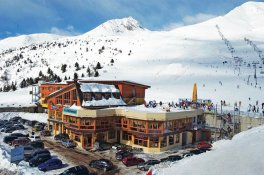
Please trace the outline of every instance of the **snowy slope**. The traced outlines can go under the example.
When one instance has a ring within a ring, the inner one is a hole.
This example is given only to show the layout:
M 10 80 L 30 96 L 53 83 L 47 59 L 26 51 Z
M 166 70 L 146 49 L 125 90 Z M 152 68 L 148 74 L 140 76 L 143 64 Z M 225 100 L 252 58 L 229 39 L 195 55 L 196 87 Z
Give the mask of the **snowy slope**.
M 260 21 L 264 21 L 264 3 L 260 2 L 248 2 L 230 11 L 227 15 L 218 17 L 199 24 L 187 26 L 169 31 L 150 31 L 141 27 L 139 23 L 134 19 L 130 17 L 128 18 L 111 20 L 99 26 L 93 30 L 82 35 L 74 37 L 65 37 L 51 41 L 46 41 L 19 49 L 19 48 L 11 52 L 6 50 L 0 53 L 0 76 L 7 72 L 10 81 L 15 81 L 19 84 L 23 78 L 32 77 L 34 78 L 38 76 L 40 69 L 46 76 L 48 67 L 56 74 L 62 78 L 67 77 L 73 78 L 74 72 L 78 73 L 79 77 L 83 74 L 85 78 L 94 79 L 108 79 L 129 80 L 150 85 L 152 88 L 147 90 L 146 98 L 149 100 L 175 101 L 179 98 L 186 97 L 190 98 L 192 94 L 192 86 L 196 81 L 198 88 L 198 98 L 211 98 L 214 102 L 219 104 L 220 100 L 224 100 L 229 104 L 233 105 L 235 101 L 242 101 L 242 109 L 246 109 L 249 103 L 255 104 L 258 99 L 260 105 L 264 100 L 260 97 L 264 96 L 263 90 L 264 84 L 264 69 L 258 52 L 250 45 L 244 41 L 244 37 L 250 40 L 258 47 L 259 51 L 264 51 L 264 32 L 263 27 Z M 99 77 L 88 77 L 87 69 L 88 65 L 92 72 L 98 62 L 100 62 L 103 68 L 98 70 L 100 75 Z M 257 83 L 254 77 L 254 73 L 253 62 L 258 62 L 256 71 L 258 76 Z M 66 72 L 62 73 L 61 68 L 61 64 L 67 64 Z M 14 56 L 20 55 L 24 56 L 19 61 L 13 60 Z M 74 65 L 77 61 L 80 66 L 80 70 L 76 70 Z M 241 58 L 242 61 L 238 63 L 235 58 Z M 0 81 L 0 87 L 6 83 Z M 114 64 L 109 63 L 113 58 Z
M 218 175 L 262 175 L 264 171 L 264 161 L 263 157 L 264 151 L 263 147 L 264 145 L 264 140 L 262 139 L 264 136 L 264 126 L 260 126 L 244 132 L 238 134 L 231 140 L 223 140 L 213 143 L 213 150 L 200 155 L 196 155 L 191 157 L 186 158 L 178 162 L 173 164 L 168 168 L 159 168 L 158 166 L 154 168 L 155 173 L 153 174 L 158 175 L 173 174 L 177 171 L 177 175 L 213 175 L 211 174 Z
M 2 48 L 2 50 L 9 49 L 18 48 L 29 45 L 37 43 L 40 43 L 45 41 L 49 41 L 56 40 L 60 38 L 63 38 L 63 36 L 52 34 L 48 34 L 42 33 L 44 34 L 37 34 L 25 35 L 21 35 L 16 37 L 12 37 L 0 40 L 0 52 Z

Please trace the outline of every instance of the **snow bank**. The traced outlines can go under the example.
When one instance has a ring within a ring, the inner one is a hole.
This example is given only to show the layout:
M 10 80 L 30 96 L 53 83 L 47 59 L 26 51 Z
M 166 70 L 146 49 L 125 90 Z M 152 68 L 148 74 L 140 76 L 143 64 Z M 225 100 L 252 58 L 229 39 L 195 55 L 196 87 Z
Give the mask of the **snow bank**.
M 264 171 L 264 161 L 263 157 L 264 151 L 264 139 L 263 141 L 264 133 L 264 126 L 260 126 L 241 133 L 237 135 L 231 140 L 224 140 L 214 143 L 212 151 L 204 153 L 199 155 L 186 158 L 178 162 L 173 164 L 168 168 L 158 168 L 158 164 L 155 169 L 153 173 L 157 175 L 174 174 L 177 172 L 177 175 L 213 175 L 223 175 L 221 174 L 230 175 L 262 175 Z

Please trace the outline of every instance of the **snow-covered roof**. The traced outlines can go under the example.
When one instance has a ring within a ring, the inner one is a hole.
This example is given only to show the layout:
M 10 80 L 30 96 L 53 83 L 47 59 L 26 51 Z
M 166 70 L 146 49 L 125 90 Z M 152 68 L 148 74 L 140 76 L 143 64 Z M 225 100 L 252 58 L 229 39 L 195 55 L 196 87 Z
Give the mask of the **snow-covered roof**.
M 102 98 L 102 100 L 95 100 L 87 101 L 83 101 L 82 106 L 88 107 L 93 106 L 123 106 L 127 104 L 121 99 L 117 99 L 113 97 L 108 99 Z
M 117 89 L 114 85 L 110 85 L 95 83 L 80 83 L 80 90 L 83 92 L 105 92 L 103 93 L 108 92 L 113 93 L 120 92 L 119 89 Z

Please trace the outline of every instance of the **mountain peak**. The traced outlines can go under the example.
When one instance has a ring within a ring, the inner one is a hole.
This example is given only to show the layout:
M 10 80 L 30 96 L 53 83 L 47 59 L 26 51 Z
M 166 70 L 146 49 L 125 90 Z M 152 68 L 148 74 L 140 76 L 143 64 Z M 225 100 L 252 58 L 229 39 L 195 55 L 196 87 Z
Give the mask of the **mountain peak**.
M 88 34 L 97 35 L 115 35 L 122 34 L 133 31 L 142 31 L 146 30 L 139 24 L 139 22 L 132 17 L 126 17 L 128 18 L 117 19 L 113 19 L 105 22 L 89 32 L 88 33 Z

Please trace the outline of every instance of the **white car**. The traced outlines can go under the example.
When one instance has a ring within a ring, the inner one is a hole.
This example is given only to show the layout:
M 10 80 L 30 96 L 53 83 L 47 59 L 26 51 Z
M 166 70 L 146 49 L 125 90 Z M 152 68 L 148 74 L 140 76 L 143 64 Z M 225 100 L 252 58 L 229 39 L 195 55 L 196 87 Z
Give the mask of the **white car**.
M 32 141 L 37 141 L 41 140 L 40 136 L 38 135 L 32 135 L 28 138 Z

